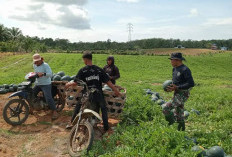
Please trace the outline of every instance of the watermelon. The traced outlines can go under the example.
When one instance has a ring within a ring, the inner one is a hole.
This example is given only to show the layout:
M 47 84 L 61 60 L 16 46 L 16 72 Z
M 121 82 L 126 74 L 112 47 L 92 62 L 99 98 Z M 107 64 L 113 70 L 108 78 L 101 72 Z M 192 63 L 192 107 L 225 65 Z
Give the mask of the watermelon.
M 5 89 L 9 89 L 9 85 L 7 84 L 5 84 L 3 85 Z
M 198 115 L 200 115 L 200 112 L 198 110 L 192 109 L 191 112 L 194 112 Z
M 199 146 L 194 146 L 191 148 L 191 152 L 192 151 L 199 153 L 197 155 L 197 157 L 201 157 L 206 156 L 206 152 L 203 147 Z
M 151 94 L 152 96 L 153 92 L 149 89 L 147 89 L 146 92 L 146 94 Z
M 119 103 L 116 102 L 115 105 L 117 106 L 121 106 L 123 104 Z
M 68 100 L 74 100 L 74 96 L 70 96 L 69 95 Z
M 159 99 L 159 98 L 155 96 L 150 99 L 155 102 Z
M 171 85 L 172 84 L 173 84 L 172 80 L 167 80 L 163 83 L 163 87 L 164 91 L 167 91 L 167 87 Z
M 14 92 L 14 88 L 12 87 L 10 87 L 9 90 L 9 92 Z
M 17 85 L 13 85 L 14 92 L 15 91 L 17 91 L 18 87 Z
M 210 148 L 209 148 L 206 153 L 207 156 L 210 157 L 224 157 L 225 155 L 224 150 L 219 146 L 214 146 Z
M 184 117 L 186 120 L 189 116 L 190 115 L 188 111 L 184 111 Z
M 106 84 L 105 84 L 102 89 L 104 91 L 112 91 L 112 89 Z
M 56 74 L 62 77 L 65 76 L 65 73 L 62 71 L 61 71 Z
M 158 99 L 157 102 L 158 105 L 161 105 L 165 103 L 165 101 L 161 99 Z
M 154 94 L 159 98 L 160 98 L 160 94 L 157 92 L 152 93 Z
M 61 76 L 61 81 L 70 81 L 71 79 L 71 77 L 67 75 L 62 77 Z
M 60 75 L 56 75 L 53 77 L 53 81 L 60 81 L 61 80 L 61 76 Z
M 54 73 L 53 74 L 51 78 L 52 81 L 54 77 L 54 76 L 58 75 Z
M 20 87 L 18 87 L 17 91 L 21 91 L 24 87 L 22 86 Z
M 2 88 L 0 90 L 0 94 L 6 94 L 7 93 L 6 89 Z
M 71 76 L 71 80 L 74 80 L 76 77 L 76 75 L 72 75 L 74 76 Z

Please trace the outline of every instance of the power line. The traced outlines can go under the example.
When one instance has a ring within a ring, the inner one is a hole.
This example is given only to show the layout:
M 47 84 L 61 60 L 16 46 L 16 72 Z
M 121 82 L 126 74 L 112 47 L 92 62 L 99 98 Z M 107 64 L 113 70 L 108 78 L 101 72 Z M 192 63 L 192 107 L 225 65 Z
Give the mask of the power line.
M 133 29 L 133 24 L 129 23 L 128 24 L 128 33 L 129 31 L 128 36 L 128 41 L 131 41 L 131 36 Z

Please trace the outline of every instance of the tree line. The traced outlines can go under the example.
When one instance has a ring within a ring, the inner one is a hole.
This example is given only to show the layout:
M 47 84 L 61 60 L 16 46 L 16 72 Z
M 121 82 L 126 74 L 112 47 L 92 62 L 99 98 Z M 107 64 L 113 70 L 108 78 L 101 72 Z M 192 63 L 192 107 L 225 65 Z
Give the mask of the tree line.
M 21 29 L 13 27 L 11 28 L 4 27 L 4 25 L 0 23 L 0 52 L 77 52 L 89 50 L 101 50 L 100 52 L 104 53 L 106 51 L 112 51 L 116 53 L 119 51 L 121 52 L 129 50 L 149 49 L 160 48 L 172 48 L 176 47 L 180 45 L 186 48 L 211 48 L 212 45 L 215 44 L 219 47 L 227 47 L 230 51 L 232 48 L 232 39 L 224 40 L 203 40 L 199 41 L 193 40 L 167 39 L 157 38 L 137 40 L 132 41 L 128 42 L 116 42 L 109 39 L 105 41 L 89 42 L 75 42 L 71 43 L 69 40 L 56 38 L 55 40 L 51 38 L 40 38 L 36 36 L 35 37 L 25 36 L 23 35 Z

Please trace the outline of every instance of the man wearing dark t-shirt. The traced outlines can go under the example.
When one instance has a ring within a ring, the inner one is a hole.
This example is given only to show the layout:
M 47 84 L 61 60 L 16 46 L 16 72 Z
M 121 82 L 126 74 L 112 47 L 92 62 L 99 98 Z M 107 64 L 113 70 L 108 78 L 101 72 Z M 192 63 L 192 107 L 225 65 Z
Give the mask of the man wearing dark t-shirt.
M 92 101 L 93 105 L 99 106 L 101 109 L 103 122 L 104 126 L 104 130 L 106 131 L 109 129 L 108 122 L 108 116 L 107 111 L 106 104 L 102 90 L 102 83 L 106 83 L 115 93 L 116 96 L 119 96 L 120 94 L 119 92 L 111 82 L 109 77 L 104 71 L 104 70 L 97 66 L 92 64 L 92 54 L 89 52 L 85 52 L 82 57 L 84 62 L 86 66 L 80 69 L 76 76 L 76 80 L 75 78 L 74 82 L 70 82 L 66 84 L 66 89 L 68 86 L 75 85 L 76 85 L 76 81 L 79 79 L 85 82 L 90 90 L 92 89 L 96 89 L 98 90 L 98 94 L 96 98 L 93 99 L 96 99 Z M 79 113 L 80 107 L 80 105 L 76 105 L 75 109 L 71 122 L 73 121 L 77 113 Z
M 165 118 L 169 123 L 170 126 L 172 124 L 176 121 L 178 124 L 179 122 L 178 129 L 179 130 L 185 131 L 184 112 L 184 104 L 187 100 L 189 96 L 189 92 L 192 87 L 194 87 L 194 81 L 191 72 L 191 70 L 185 65 L 181 62 L 186 59 L 184 58 L 183 58 L 181 53 L 177 52 L 178 53 L 173 53 L 171 54 L 171 58 L 169 58 L 173 67 L 172 74 L 173 79 L 172 77 L 173 84 L 168 87 L 167 91 L 170 92 L 174 91 L 174 96 L 171 102 L 164 104 L 163 108 L 163 112 L 165 116 Z M 174 109 L 174 112 L 171 111 Z

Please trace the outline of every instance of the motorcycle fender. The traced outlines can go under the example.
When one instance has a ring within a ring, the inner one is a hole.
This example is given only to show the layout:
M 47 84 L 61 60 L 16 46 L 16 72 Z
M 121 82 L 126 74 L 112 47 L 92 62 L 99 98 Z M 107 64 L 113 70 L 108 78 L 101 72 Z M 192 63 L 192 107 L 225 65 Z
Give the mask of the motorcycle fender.
M 89 109 L 84 109 L 84 110 L 81 116 L 83 118 L 81 119 L 87 118 L 91 116 L 94 116 L 101 121 L 102 121 L 102 119 L 97 112 L 94 111 Z M 80 115 L 80 114 L 79 112 L 78 114 L 75 118 L 73 122 L 74 125 L 78 120 Z
M 22 91 L 17 91 L 19 92 L 12 93 L 9 97 L 9 98 L 17 96 L 21 97 L 25 99 L 27 98 L 27 93 Z

